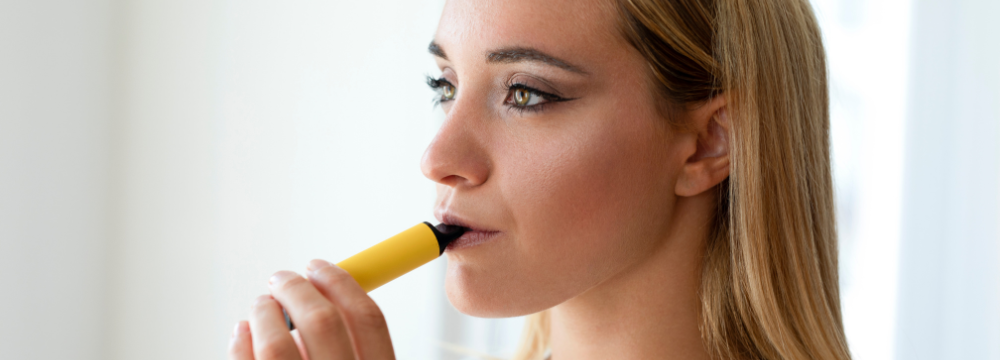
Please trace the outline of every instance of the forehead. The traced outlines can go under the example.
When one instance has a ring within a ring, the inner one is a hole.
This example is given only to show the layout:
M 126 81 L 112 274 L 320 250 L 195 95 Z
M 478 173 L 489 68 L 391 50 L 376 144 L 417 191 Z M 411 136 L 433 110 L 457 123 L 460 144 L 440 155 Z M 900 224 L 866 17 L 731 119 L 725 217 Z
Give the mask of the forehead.
M 555 56 L 577 59 L 603 58 L 624 46 L 624 39 L 619 35 L 614 0 L 448 0 L 442 14 L 435 40 L 442 47 L 449 57 L 484 56 L 489 50 L 512 47 L 530 47 Z

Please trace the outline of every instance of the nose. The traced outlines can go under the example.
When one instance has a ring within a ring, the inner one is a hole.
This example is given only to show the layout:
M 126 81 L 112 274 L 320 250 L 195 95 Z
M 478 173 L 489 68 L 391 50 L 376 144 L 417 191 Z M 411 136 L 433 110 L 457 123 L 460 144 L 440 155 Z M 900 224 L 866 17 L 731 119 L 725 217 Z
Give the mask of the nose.
M 476 115 L 474 111 L 468 107 L 469 103 L 459 103 L 460 99 L 456 99 L 446 117 L 442 126 L 424 153 L 421 162 L 421 170 L 426 177 L 438 183 L 455 188 L 464 187 L 469 188 L 479 186 L 486 182 L 490 175 L 490 163 L 483 144 L 479 139 L 483 136 L 477 136 L 477 127 L 475 123 Z

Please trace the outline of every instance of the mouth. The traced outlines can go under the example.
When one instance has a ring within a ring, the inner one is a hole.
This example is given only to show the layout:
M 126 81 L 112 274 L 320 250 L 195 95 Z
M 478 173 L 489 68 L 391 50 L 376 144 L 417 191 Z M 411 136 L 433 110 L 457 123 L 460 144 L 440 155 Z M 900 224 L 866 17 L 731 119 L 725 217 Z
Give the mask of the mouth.
M 497 230 L 487 229 L 472 223 L 453 214 L 449 213 L 443 213 L 440 218 L 442 224 L 450 226 L 459 226 L 467 229 L 463 235 L 457 239 L 453 241 L 446 247 L 446 251 L 456 251 L 462 249 L 470 248 L 490 241 L 498 237 L 502 233 Z

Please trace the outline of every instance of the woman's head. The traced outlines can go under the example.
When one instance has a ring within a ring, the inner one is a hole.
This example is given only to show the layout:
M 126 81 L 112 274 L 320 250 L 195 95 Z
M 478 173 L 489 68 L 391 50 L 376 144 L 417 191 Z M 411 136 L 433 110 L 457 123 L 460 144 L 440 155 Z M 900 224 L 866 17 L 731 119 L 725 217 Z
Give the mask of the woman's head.
M 450 300 L 463 312 L 481 316 L 512 316 L 538 312 L 571 299 L 670 246 L 662 241 L 677 231 L 701 232 L 697 255 L 704 258 L 701 290 L 703 339 L 715 355 L 775 358 L 829 354 L 846 356 L 839 320 L 827 137 L 826 90 L 822 47 L 808 4 L 800 0 L 748 1 L 674 0 L 448 1 L 431 48 L 443 73 L 429 82 L 440 90 L 446 120 L 423 158 L 422 169 L 439 186 L 435 212 L 442 221 L 462 224 L 478 230 L 479 245 L 467 241 L 450 250 L 447 287 Z
M 498 231 L 497 238 L 477 246 L 450 251 L 447 286 L 450 299 L 460 310 L 479 316 L 515 316 L 541 311 L 575 296 L 639 261 L 657 247 L 670 230 L 678 195 L 696 195 L 722 181 L 729 170 L 724 158 L 711 164 L 715 169 L 703 169 L 711 160 L 690 162 L 697 149 L 697 134 L 672 128 L 659 110 L 660 97 L 642 55 L 619 32 L 617 8 L 599 0 L 586 2 L 564 1 L 448 2 L 432 47 L 443 74 L 439 84 L 448 91 L 441 104 L 447 117 L 438 135 L 425 154 L 423 168 L 428 177 L 440 183 L 437 210 L 443 222 L 457 221 L 475 228 Z M 707 122 L 724 104 L 717 101 L 699 114 Z

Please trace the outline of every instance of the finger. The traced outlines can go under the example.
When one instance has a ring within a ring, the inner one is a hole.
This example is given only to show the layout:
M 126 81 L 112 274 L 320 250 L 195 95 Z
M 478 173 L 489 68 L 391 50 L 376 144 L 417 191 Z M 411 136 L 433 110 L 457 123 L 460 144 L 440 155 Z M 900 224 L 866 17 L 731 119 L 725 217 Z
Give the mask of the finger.
M 306 347 L 302 341 L 299 331 L 292 331 L 292 335 L 295 342 L 299 350 L 300 356 L 305 360 L 311 360 L 306 351 Z
M 258 297 L 252 309 L 249 322 L 254 356 L 255 360 L 297 360 L 301 359 L 293 339 L 285 324 L 279 303 L 273 299 L 270 294 Z
M 272 295 L 284 308 L 295 325 L 306 351 L 311 359 L 317 360 L 338 359 L 352 359 L 354 355 L 348 331 L 342 320 L 338 308 L 318 291 L 313 284 L 298 274 L 288 271 L 279 271 L 270 278 L 270 286 Z
M 352 277 L 344 270 L 323 260 L 312 260 L 308 267 L 308 273 L 309 279 L 321 293 L 338 307 L 350 334 L 354 347 L 354 351 L 358 359 L 393 359 L 394 355 L 388 328 L 383 315 L 375 303 Z
M 254 360 L 249 323 L 246 321 L 240 321 L 237 324 L 231 337 L 229 348 L 229 360 Z

